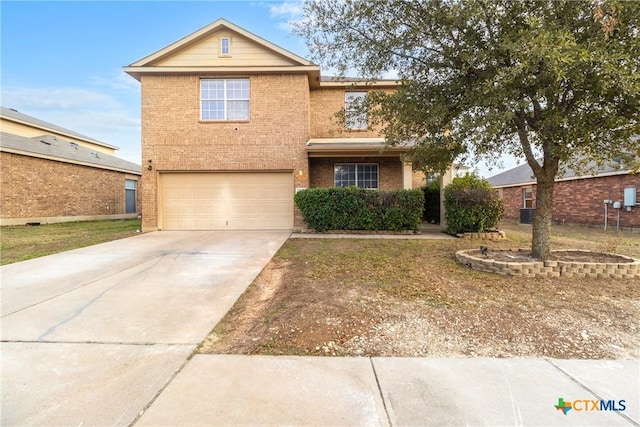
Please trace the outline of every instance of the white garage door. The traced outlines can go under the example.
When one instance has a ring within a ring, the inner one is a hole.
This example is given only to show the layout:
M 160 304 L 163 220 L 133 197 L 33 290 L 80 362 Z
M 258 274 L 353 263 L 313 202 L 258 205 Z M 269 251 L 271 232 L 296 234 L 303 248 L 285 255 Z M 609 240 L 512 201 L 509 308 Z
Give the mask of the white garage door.
M 293 173 L 166 173 L 160 175 L 160 218 L 161 228 L 167 230 L 240 230 L 263 229 L 293 229 Z

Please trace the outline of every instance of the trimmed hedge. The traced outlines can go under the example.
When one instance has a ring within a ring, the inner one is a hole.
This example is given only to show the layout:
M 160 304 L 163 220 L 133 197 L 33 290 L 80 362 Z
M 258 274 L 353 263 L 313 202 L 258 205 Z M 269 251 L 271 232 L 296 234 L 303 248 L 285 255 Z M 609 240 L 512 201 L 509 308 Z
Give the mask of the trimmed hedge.
M 319 232 L 330 230 L 388 230 L 392 231 L 411 230 L 417 232 L 421 225 L 424 200 L 423 192 L 419 189 L 413 190 L 378 191 L 352 187 L 346 188 L 314 188 L 302 190 L 295 194 L 294 200 L 308 225 L 315 230 Z
M 471 174 L 465 176 L 454 178 L 451 183 L 445 187 L 444 193 L 445 215 L 447 222 L 447 233 L 454 234 L 472 232 L 483 232 L 497 226 L 504 213 L 503 201 L 495 195 L 491 186 L 486 180 Z

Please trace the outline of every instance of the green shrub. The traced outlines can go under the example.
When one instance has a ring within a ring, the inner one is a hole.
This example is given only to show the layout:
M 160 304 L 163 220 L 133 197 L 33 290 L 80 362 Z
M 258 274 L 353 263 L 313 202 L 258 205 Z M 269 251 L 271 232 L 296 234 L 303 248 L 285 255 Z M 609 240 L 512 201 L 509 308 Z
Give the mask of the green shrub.
M 422 214 L 424 202 L 424 197 L 421 190 L 407 190 L 381 191 L 369 190 L 353 187 L 347 188 L 315 188 L 302 190 L 296 193 L 294 200 L 308 225 L 315 230 L 321 232 L 328 230 L 389 230 L 394 231 L 409 230 L 418 231 L 422 221 Z
M 487 181 L 472 174 L 468 174 L 464 177 L 458 177 L 453 179 L 452 183 L 446 186 L 444 191 L 445 203 L 445 215 L 447 222 L 447 231 L 452 234 L 471 232 L 482 232 L 496 227 L 504 212 L 503 202 L 494 193 L 491 186 Z
M 434 181 L 421 188 L 424 194 L 424 205 L 423 220 L 432 223 L 440 223 L 440 185 L 439 181 Z

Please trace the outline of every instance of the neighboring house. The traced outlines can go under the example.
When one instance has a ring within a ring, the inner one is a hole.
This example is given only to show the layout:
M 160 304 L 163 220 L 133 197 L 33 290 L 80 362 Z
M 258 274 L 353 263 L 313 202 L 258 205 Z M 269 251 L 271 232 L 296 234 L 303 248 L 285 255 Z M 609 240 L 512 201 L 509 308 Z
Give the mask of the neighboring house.
M 135 217 L 140 210 L 139 194 L 140 166 L 118 158 L 113 155 L 118 148 L 8 108 L 0 107 L 0 160 L 1 174 L 0 197 L 0 225 L 14 225 L 30 223 L 47 223 L 84 220 Z
M 233 24 L 221 19 L 126 67 L 125 71 L 141 82 L 142 99 L 143 230 L 234 229 L 299 229 L 306 227 L 292 200 L 296 190 L 312 187 L 354 186 L 384 190 L 413 187 L 411 166 L 403 163 L 400 157 L 407 147 L 385 147 L 381 134 L 368 126 L 366 115 L 355 113 L 350 107 L 370 90 L 396 90 L 396 81 L 380 81 L 370 85 L 361 80 L 334 80 L 322 77 L 318 66 Z M 345 107 L 349 118 L 346 129 L 337 125 L 334 114 Z
M 619 163 L 596 170 L 597 174 L 579 174 L 569 169 L 556 179 L 554 194 L 553 219 L 556 224 L 566 223 L 604 226 L 606 212 L 606 221 L 609 227 L 640 228 L 640 175 L 622 167 Z M 536 180 L 530 167 L 526 163 L 487 179 L 498 192 L 504 201 L 505 209 L 505 218 L 520 219 L 520 210 L 524 208 L 535 208 Z M 593 169 L 595 165 L 589 164 L 587 170 Z M 620 204 L 618 209 L 616 202 Z

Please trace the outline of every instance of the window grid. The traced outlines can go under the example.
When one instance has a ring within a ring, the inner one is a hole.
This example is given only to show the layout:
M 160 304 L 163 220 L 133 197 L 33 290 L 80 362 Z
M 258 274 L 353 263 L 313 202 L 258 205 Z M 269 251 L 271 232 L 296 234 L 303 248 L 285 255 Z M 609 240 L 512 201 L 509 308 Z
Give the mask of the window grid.
M 373 189 L 378 189 L 379 185 L 379 171 L 378 164 L 352 164 L 334 164 L 334 187 L 346 187 L 355 186 L 360 188 Z
M 523 207 L 526 208 L 533 208 L 533 189 L 531 188 L 524 188 L 522 189 L 523 199 Z
M 221 38 L 220 41 L 220 53 L 223 57 L 224 56 L 230 55 L 230 39 L 228 38 Z
M 220 121 L 243 120 L 249 120 L 249 79 L 201 79 L 201 119 L 205 121 Z

